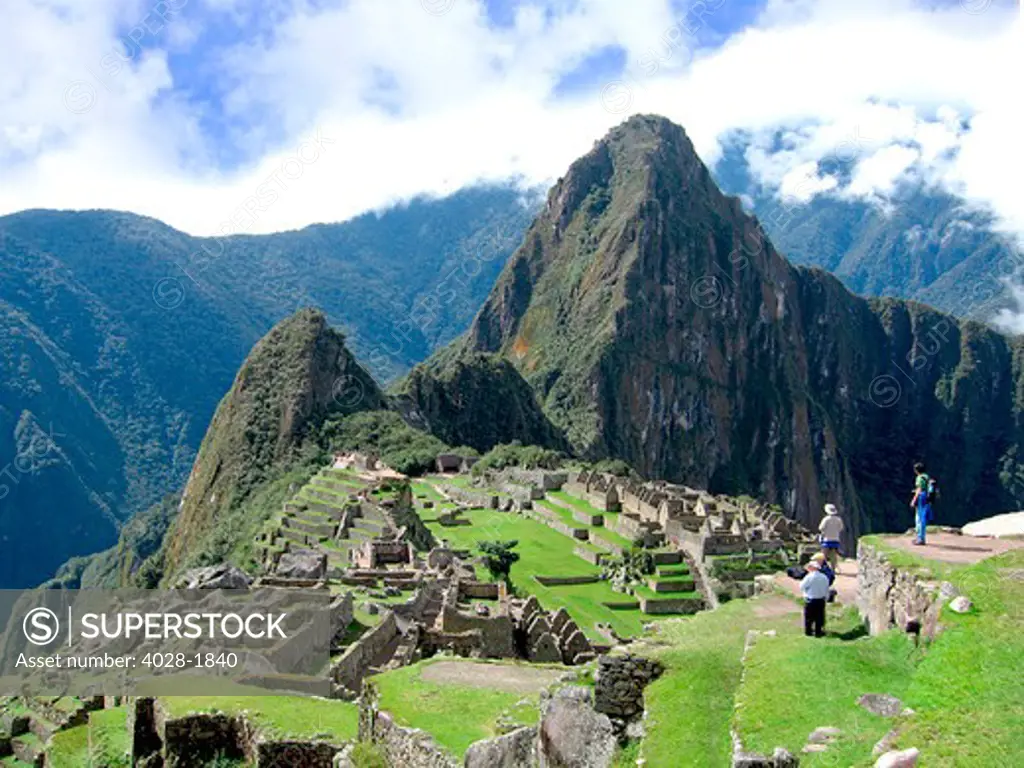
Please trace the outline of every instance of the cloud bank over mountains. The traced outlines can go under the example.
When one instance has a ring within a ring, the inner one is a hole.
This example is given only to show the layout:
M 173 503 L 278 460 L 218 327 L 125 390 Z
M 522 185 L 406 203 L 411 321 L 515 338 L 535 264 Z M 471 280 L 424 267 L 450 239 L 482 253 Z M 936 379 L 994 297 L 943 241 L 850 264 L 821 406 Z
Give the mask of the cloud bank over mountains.
M 0 214 L 31 208 L 115 208 L 150 215 L 193 234 L 264 233 L 352 217 L 420 194 L 443 195 L 472 183 L 516 179 L 526 186 L 549 183 L 611 127 L 635 112 L 661 113 L 685 126 L 704 159 L 713 164 L 725 143 L 742 134 L 755 178 L 785 197 L 837 194 L 885 203 L 902 180 L 938 185 L 994 212 L 1005 232 L 1024 234 L 1024 211 L 1013 188 L 1024 175 L 1024 101 L 1017 83 L 1023 71 L 1020 11 L 1009 3 L 984 0 L 921 3 L 908 0 L 769 0 L 752 7 L 748 0 L 633 0 L 500 2 L 475 0 L 161 0 L 8 0 L 0 38 Z

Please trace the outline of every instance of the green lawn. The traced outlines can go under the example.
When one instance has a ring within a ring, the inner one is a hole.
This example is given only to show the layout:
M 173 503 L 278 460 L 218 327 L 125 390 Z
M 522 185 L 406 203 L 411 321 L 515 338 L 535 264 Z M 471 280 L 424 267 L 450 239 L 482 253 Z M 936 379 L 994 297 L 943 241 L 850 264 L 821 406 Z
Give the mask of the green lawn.
M 641 750 L 647 765 L 686 768 L 704 768 L 730 765 L 732 749 L 730 726 L 742 670 L 741 661 L 746 634 L 749 628 L 785 630 L 795 628 L 800 617 L 796 614 L 775 619 L 761 619 L 756 616 L 754 607 L 765 599 L 732 601 L 713 612 L 702 612 L 692 617 L 659 622 L 656 634 L 657 644 L 638 647 L 635 652 L 660 658 L 666 668 L 665 674 L 646 689 L 647 734 Z M 790 706 L 791 702 L 782 701 L 780 706 Z
M 47 764 L 57 768 L 88 768 L 95 763 L 89 759 L 89 729 L 87 725 L 82 725 L 54 734 L 47 755 Z
M 751 653 L 745 682 L 738 698 L 741 703 L 737 723 L 748 747 L 766 752 L 779 743 L 797 754 L 811 731 L 822 724 L 842 728 L 843 736 L 824 754 L 802 756 L 802 766 L 872 766 L 871 746 L 892 727 L 899 727 L 896 748 L 919 747 L 924 766 L 981 766 L 1005 764 L 1008 755 L 1024 755 L 1024 578 L 1024 552 L 1016 551 L 968 567 L 929 561 L 905 552 L 892 553 L 898 565 L 952 581 L 976 604 L 973 612 L 960 616 L 945 608 L 941 618 L 944 629 L 929 646 L 917 650 L 905 634 L 895 630 L 884 635 L 847 640 L 831 637 L 821 641 L 807 641 L 792 629 L 776 638 L 760 642 Z M 892 721 L 873 716 L 855 704 L 862 693 L 890 693 L 917 713 Z M 821 707 L 780 706 L 779 702 L 801 702 L 810 697 L 820 701 Z
M 317 737 L 339 742 L 356 739 L 358 727 L 358 710 L 354 703 L 336 700 L 290 696 L 210 696 L 196 697 L 173 696 L 160 698 L 160 704 L 170 717 L 178 717 L 197 712 L 220 712 L 231 715 L 246 713 L 249 720 L 267 733 L 277 737 L 313 738 Z
M 565 523 L 575 528 L 580 528 L 588 530 L 592 536 L 599 536 L 612 544 L 616 544 L 628 550 L 632 547 L 632 541 L 603 526 L 590 526 L 576 520 L 570 511 L 551 502 L 542 500 L 534 503 L 555 514 Z M 600 543 L 595 545 L 600 547 Z
M 522 581 L 524 588 L 534 574 L 557 576 L 576 576 L 597 574 L 598 568 L 574 555 L 572 539 L 536 521 L 519 514 L 498 512 L 493 510 L 473 510 L 466 514 L 472 525 L 446 527 L 434 522 L 426 522 L 427 526 L 438 539 L 447 539 L 452 547 L 475 550 L 477 542 L 483 540 L 519 540 L 519 545 L 516 550 L 520 555 L 520 560 L 512 567 L 512 579 L 517 585 Z
M 476 741 L 496 736 L 495 723 L 502 714 L 523 725 L 533 725 L 539 718 L 539 697 L 478 687 L 436 683 L 422 679 L 421 672 L 433 661 L 425 661 L 417 664 L 381 674 L 372 678 L 380 693 L 380 708 L 391 713 L 399 724 L 424 730 L 430 733 L 439 744 L 461 758 L 469 746 Z
M 894 726 L 894 721 L 871 714 L 855 702 L 864 693 L 889 694 L 905 700 L 919 654 L 906 634 L 896 632 L 850 640 L 830 636 L 820 640 L 805 637 L 794 627 L 774 638 L 761 638 L 747 656 L 745 680 L 738 696 L 737 726 L 748 749 L 768 754 L 777 746 L 782 746 L 799 755 L 811 732 L 820 726 L 835 726 L 843 731 L 826 753 L 802 756 L 801 766 L 873 766 L 872 746 Z M 860 623 L 854 614 L 828 628 L 830 632 L 855 629 Z M 780 701 L 792 704 L 780 707 Z
M 563 501 L 577 508 L 590 514 L 616 514 L 614 513 L 607 513 L 595 507 L 585 500 L 580 499 L 564 491 L 548 491 L 545 495 Z
M 511 576 L 516 588 L 536 596 L 547 611 L 565 607 L 588 637 L 599 642 L 606 641 L 594 628 L 595 622 L 609 623 L 622 637 L 641 634 L 643 623 L 654 619 L 635 610 L 612 610 L 600 604 L 604 601 L 623 601 L 631 598 L 613 591 L 607 583 L 565 586 L 544 587 L 533 579 L 534 575 L 567 577 L 599 574 L 600 569 L 573 554 L 577 542 L 539 522 L 522 515 L 485 510 L 473 510 L 466 515 L 474 525 L 446 527 L 430 522 L 425 523 L 438 539 L 447 538 L 452 547 L 474 550 L 479 540 L 519 540 L 516 550 L 521 559 L 513 566 Z

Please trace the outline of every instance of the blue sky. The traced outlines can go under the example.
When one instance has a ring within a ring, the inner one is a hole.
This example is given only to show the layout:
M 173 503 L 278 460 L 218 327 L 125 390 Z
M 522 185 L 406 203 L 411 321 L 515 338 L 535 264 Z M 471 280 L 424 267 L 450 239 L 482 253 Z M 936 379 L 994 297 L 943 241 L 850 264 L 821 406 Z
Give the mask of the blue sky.
M 909 175 L 948 188 L 993 211 L 1012 231 L 1024 231 L 1012 179 L 1024 175 L 1020 146 L 1021 98 L 1007 73 L 1020 73 L 1020 15 L 1004 0 L 410 0 L 7 0 L 0 37 L 0 214 L 32 207 L 125 209 L 162 219 L 189 232 L 274 231 L 349 217 L 421 194 L 446 194 L 468 184 L 516 178 L 533 185 L 549 183 L 611 127 L 635 112 L 659 112 L 684 125 L 706 163 L 715 163 L 724 142 L 738 131 L 751 138 L 746 154 L 755 179 L 782 194 L 854 194 L 881 201 L 896 181 Z M 822 175 L 820 162 L 854 136 L 858 154 L 840 185 Z M 273 204 L 244 214 L 268 182 L 278 187 Z

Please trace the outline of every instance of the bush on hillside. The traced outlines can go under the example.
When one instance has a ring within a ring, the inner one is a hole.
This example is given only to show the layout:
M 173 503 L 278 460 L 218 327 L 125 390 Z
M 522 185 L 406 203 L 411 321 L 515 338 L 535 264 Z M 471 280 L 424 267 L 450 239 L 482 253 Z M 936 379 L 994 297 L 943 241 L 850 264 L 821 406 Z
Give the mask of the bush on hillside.
M 398 472 L 409 475 L 420 475 L 433 470 L 437 455 L 449 451 L 448 446 L 430 434 L 417 430 L 405 423 L 397 413 L 386 411 L 368 411 L 330 421 L 324 425 L 321 443 L 331 452 L 355 451 L 375 452 L 383 462 Z
M 472 472 L 476 475 L 480 475 L 486 470 L 500 470 L 509 467 L 556 469 L 561 465 L 565 458 L 563 454 L 554 450 L 533 445 L 525 446 L 517 441 L 510 444 L 504 444 L 496 446 L 484 455 L 474 466 Z

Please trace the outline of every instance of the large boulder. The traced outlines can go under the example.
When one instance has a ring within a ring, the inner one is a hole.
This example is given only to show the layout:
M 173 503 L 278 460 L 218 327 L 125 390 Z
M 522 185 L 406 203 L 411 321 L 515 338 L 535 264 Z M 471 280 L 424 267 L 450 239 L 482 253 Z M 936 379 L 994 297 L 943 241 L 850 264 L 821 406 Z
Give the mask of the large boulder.
M 537 726 L 520 728 L 505 735 L 490 739 L 476 742 L 470 746 L 465 755 L 464 768 L 536 768 L 538 764 L 536 749 Z
M 311 580 L 320 580 L 325 577 L 327 569 L 327 554 L 310 550 L 299 550 L 281 554 L 275 573 L 279 577 L 292 579 Z
M 227 563 L 222 563 L 217 565 L 191 569 L 183 573 L 175 584 L 175 589 L 219 589 L 242 590 L 248 589 L 252 582 L 251 578 L 237 567 Z
M 899 751 L 890 751 L 880 757 L 875 764 L 875 768 L 913 768 L 917 765 L 919 756 L 919 750 L 915 748 Z
M 570 686 L 559 690 L 544 703 L 540 726 L 539 763 L 542 768 L 608 768 L 612 763 L 617 743 L 612 723 L 608 717 L 595 711 L 593 707 L 591 688 Z
M 902 706 L 901 701 L 897 698 L 888 694 L 864 694 L 858 698 L 857 703 L 870 712 L 878 716 L 891 718 L 899 715 L 902 710 Z

